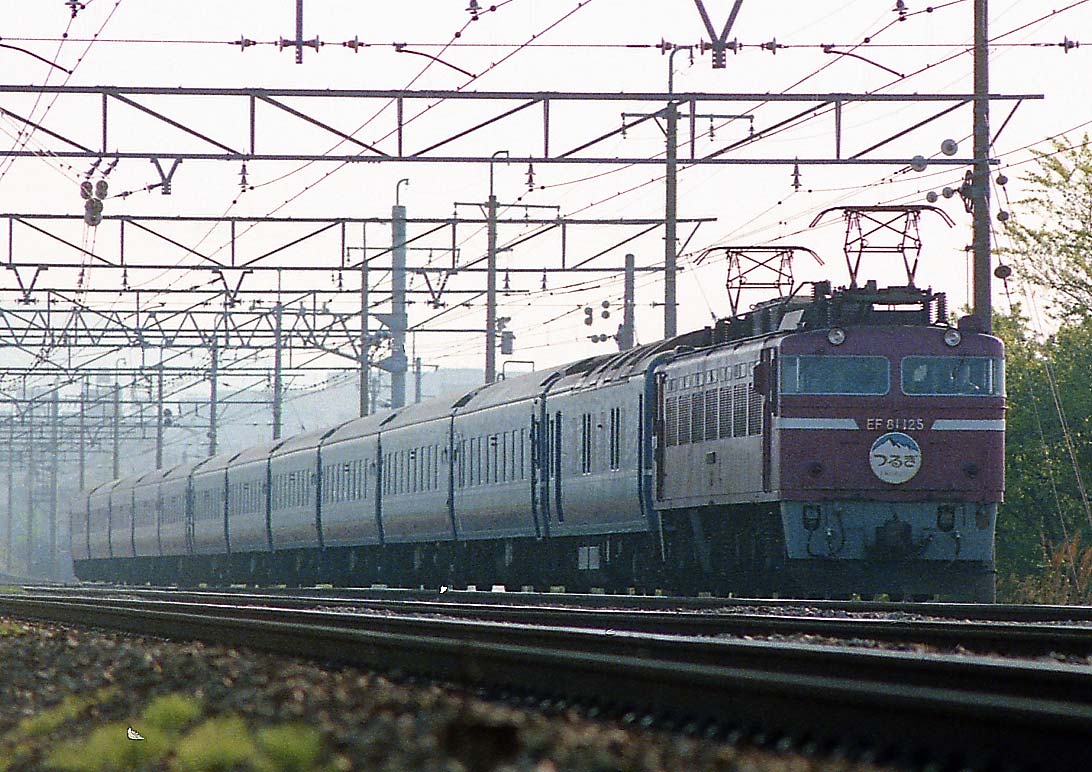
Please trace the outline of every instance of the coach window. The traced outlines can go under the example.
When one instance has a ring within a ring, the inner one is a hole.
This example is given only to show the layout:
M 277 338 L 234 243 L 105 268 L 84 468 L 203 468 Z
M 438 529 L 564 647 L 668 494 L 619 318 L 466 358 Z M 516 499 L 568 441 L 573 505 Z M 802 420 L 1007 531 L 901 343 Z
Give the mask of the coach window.
M 926 357 L 922 355 L 903 358 L 901 365 L 902 392 L 909 395 L 952 396 L 1000 396 L 1004 394 L 1004 361 L 1000 358 L 960 356 Z
M 783 356 L 779 362 L 781 394 L 850 395 L 883 395 L 888 392 L 890 376 L 888 358 L 879 356 L 800 355 L 796 356 Z

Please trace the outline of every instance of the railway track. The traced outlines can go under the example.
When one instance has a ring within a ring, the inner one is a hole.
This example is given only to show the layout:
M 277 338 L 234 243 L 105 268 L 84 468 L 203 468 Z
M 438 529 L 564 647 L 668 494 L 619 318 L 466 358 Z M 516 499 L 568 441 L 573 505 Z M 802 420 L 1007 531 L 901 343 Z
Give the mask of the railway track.
M 1092 622 L 1092 606 L 880 601 L 727 597 L 547 592 L 515 592 L 456 589 L 445 590 L 402 588 L 380 586 L 364 587 L 289 587 L 277 585 L 268 587 L 238 586 L 200 588 L 192 592 L 229 593 L 236 595 L 268 595 L 326 599 L 403 600 L 440 601 L 452 603 L 487 603 L 521 605 L 551 605 L 602 608 L 701 611 L 712 610 L 737 612 L 755 609 L 811 610 L 850 614 L 902 614 L 947 619 L 983 621 L 1040 622 Z M 30 592 L 65 592 L 76 586 L 84 593 L 103 593 L 134 592 L 149 593 L 186 591 L 171 587 L 84 584 L 74 585 L 52 584 L 31 584 L 23 582 L 21 587 Z
M 1092 670 L 1058 664 L 739 640 L 560 624 L 460 619 L 447 616 L 395 613 L 383 609 L 340 611 L 293 608 L 261 602 L 235 603 L 169 598 L 118 598 L 98 592 L 85 595 L 46 593 L 0 597 L 0 610 L 16 616 L 110 628 L 167 638 L 200 639 L 449 680 L 489 690 L 497 697 L 558 701 L 719 732 L 758 732 L 799 744 L 809 741 L 831 747 L 863 745 L 891 758 L 973 766 L 1076 768 L 1092 763 Z
M 960 610 L 974 613 L 980 609 L 991 616 L 959 619 L 927 618 L 933 612 L 952 612 L 944 604 L 814 603 L 795 601 L 754 601 L 620 596 L 446 592 L 441 595 L 422 591 L 360 590 L 339 593 L 325 590 L 285 593 L 165 590 L 138 588 L 93 588 L 97 597 L 125 596 L 212 604 L 277 606 L 298 609 L 322 607 L 348 610 L 443 616 L 458 619 L 615 630 L 637 633 L 700 636 L 809 636 L 840 640 L 861 639 L 892 644 L 918 644 L 941 649 L 1018 656 L 1072 655 L 1092 657 L 1092 625 L 1058 623 L 1084 622 L 1088 608 L 1010 606 L 1000 615 L 993 606 L 960 606 Z M 800 615 L 802 609 L 832 611 L 848 614 L 900 614 L 899 618 Z M 70 596 L 72 591 L 58 586 L 36 589 L 56 597 Z M 607 596 L 621 607 L 602 605 Z

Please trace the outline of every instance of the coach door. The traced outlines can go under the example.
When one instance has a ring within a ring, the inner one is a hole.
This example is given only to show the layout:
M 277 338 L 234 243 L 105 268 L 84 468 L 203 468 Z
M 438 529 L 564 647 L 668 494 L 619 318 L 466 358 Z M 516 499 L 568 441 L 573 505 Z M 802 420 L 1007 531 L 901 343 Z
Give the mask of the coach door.
M 446 501 L 453 539 L 459 540 L 459 531 L 456 510 L 456 463 L 461 463 L 457 451 L 462 436 L 455 428 L 455 419 L 453 415 L 449 422 L 449 430 L 446 449 L 440 455 L 440 466 L 447 490 Z
M 543 507 L 542 484 L 543 479 L 542 470 L 542 450 L 541 441 L 542 422 L 539 416 L 540 410 L 540 402 L 536 401 L 533 406 L 530 421 L 529 437 L 531 472 L 528 476 L 531 509 L 536 537 L 543 536 L 542 527 L 545 517 L 545 512 Z

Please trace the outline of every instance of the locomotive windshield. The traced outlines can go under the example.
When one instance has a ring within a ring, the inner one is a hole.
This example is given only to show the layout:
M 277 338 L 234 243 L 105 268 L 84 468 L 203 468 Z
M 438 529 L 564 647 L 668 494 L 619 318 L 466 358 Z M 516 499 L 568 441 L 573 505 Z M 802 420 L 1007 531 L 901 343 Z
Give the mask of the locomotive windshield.
M 908 395 L 944 396 L 949 395 L 972 396 L 1000 396 L 1004 394 L 1004 363 L 1002 358 L 958 356 L 935 357 L 923 356 L 912 356 L 903 358 L 901 365 L 902 391 Z
M 889 389 L 889 359 L 879 356 L 802 355 L 782 357 L 780 361 L 781 394 L 850 395 L 885 395 Z

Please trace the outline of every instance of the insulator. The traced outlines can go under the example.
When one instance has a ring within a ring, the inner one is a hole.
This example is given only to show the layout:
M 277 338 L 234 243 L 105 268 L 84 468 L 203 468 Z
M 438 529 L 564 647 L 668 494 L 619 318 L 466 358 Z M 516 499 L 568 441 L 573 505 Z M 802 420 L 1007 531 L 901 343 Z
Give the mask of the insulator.
M 105 179 L 99 179 L 95 184 L 95 196 L 100 199 L 106 198 L 108 194 L 109 186 Z
M 93 191 L 93 185 L 88 179 L 80 183 L 80 190 L 81 198 L 86 200 L 91 198 Z

